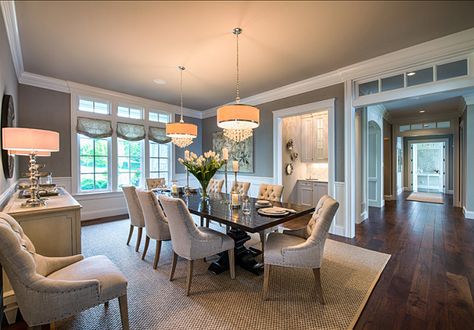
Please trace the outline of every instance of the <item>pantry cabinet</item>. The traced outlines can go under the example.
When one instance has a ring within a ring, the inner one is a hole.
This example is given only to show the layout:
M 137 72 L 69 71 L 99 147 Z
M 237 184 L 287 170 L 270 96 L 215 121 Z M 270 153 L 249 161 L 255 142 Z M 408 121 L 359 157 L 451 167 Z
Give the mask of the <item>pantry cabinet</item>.
M 304 162 L 328 162 L 328 113 L 326 112 L 304 116 L 302 120 L 301 139 L 302 143 L 301 150 L 302 155 L 301 160 Z

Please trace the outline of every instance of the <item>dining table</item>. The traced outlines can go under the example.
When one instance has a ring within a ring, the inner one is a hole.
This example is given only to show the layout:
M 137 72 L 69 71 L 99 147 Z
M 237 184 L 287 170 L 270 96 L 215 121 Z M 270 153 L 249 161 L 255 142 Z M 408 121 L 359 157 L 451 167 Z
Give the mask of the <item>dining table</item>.
M 227 227 L 227 235 L 231 237 L 235 242 L 235 261 L 241 267 L 255 274 L 260 275 L 263 270 L 263 263 L 257 261 L 256 257 L 262 253 L 260 249 L 248 248 L 243 244 L 252 238 L 248 233 L 260 233 L 284 223 L 307 214 L 314 212 L 315 207 L 287 202 L 272 202 L 267 207 L 279 207 L 289 209 L 288 213 L 281 215 L 274 215 L 270 216 L 262 215 L 259 211 L 260 207 L 256 204 L 257 199 L 252 197 L 248 197 L 248 207 L 245 213 L 242 207 L 233 207 L 230 202 L 230 195 L 223 193 L 210 193 L 207 198 L 203 200 L 199 192 L 176 196 L 185 202 L 191 214 L 222 224 Z M 218 274 L 227 270 L 229 266 L 227 253 L 222 253 L 217 261 L 214 261 L 209 267 L 209 271 Z

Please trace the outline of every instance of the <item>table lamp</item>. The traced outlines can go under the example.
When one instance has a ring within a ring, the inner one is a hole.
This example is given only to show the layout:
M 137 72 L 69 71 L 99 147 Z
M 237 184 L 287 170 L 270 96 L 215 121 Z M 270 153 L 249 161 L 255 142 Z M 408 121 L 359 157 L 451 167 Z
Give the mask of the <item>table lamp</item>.
M 35 207 L 45 205 L 45 202 L 39 196 L 38 166 L 36 163 L 36 156 L 46 156 L 50 153 L 59 151 L 59 133 L 53 131 L 27 128 L 9 128 L 2 128 L 2 148 L 12 154 L 26 156 L 26 155 L 30 157 L 29 165 L 30 193 L 30 198 L 21 206 L 28 207 Z

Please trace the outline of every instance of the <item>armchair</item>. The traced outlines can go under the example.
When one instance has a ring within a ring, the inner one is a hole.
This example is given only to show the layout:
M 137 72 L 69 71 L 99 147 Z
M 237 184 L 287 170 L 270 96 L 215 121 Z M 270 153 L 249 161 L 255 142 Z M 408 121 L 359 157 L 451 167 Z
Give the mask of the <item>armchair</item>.
M 267 238 L 266 245 L 264 272 L 264 299 L 266 299 L 268 291 L 271 266 L 275 266 L 305 268 L 312 268 L 314 275 L 317 295 L 321 304 L 325 303 L 321 284 L 320 271 L 323 258 L 324 247 L 328 232 L 339 205 L 340 204 L 330 197 L 326 195 L 320 199 L 317 205 L 312 217 L 306 227 L 296 230 L 286 230 L 282 233 L 270 233 Z
M 24 319 L 29 327 L 39 327 L 43 324 L 49 324 L 53 325 L 55 321 L 61 320 L 102 303 L 107 304 L 110 299 L 119 298 L 122 325 L 124 329 L 128 329 L 127 280 L 117 267 L 105 256 L 97 256 L 84 259 L 82 255 L 55 258 L 47 257 L 37 254 L 33 244 L 24 233 L 20 225 L 9 215 L 5 213 L 0 213 L 0 260 L 15 292 L 18 305 Z

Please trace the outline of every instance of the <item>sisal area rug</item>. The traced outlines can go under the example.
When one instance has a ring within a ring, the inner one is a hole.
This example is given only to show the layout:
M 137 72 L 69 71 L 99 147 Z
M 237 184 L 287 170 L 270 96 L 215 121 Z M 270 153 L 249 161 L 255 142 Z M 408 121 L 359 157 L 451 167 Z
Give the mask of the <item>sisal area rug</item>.
M 440 204 L 444 204 L 443 198 L 442 194 L 438 193 L 434 193 L 416 192 L 412 192 L 406 199 L 408 200 L 422 202 L 436 203 Z
M 129 280 L 128 293 L 129 316 L 131 329 L 331 329 L 350 329 L 356 322 L 388 260 L 391 256 L 327 239 L 321 274 L 326 305 L 319 305 L 314 297 L 312 271 L 303 269 L 275 268 L 270 279 L 270 300 L 263 302 L 262 297 L 263 276 L 256 276 L 236 266 L 236 280 L 231 280 L 228 272 L 218 275 L 207 273 L 207 264 L 203 261 L 196 261 L 190 296 L 185 296 L 186 263 L 179 258 L 173 283 L 168 280 L 172 254 L 170 241 L 163 244 L 158 270 L 152 268 L 155 246 L 151 242 L 147 256 L 144 262 L 134 250 L 135 234 L 129 247 L 125 244 L 129 228 L 129 220 L 82 227 L 83 254 L 87 256 L 102 254 L 107 256 L 122 270 Z M 106 310 L 102 304 L 57 324 L 60 329 L 121 329 L 118 303 L 115 299 Z M 252 244 L 258 244 L 258 239 L 252 239 Z

